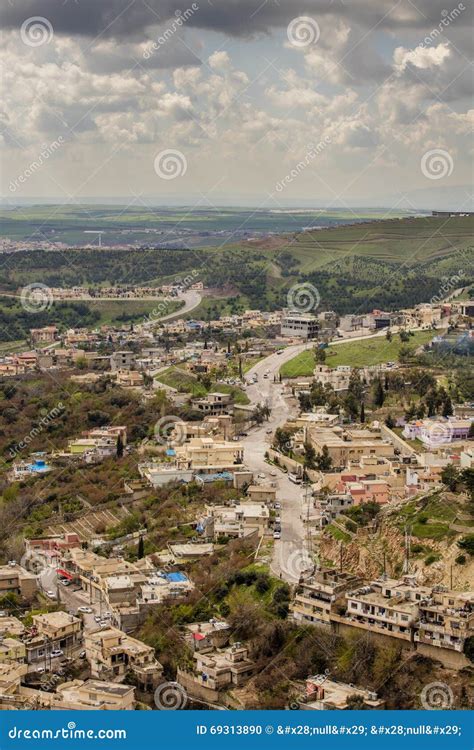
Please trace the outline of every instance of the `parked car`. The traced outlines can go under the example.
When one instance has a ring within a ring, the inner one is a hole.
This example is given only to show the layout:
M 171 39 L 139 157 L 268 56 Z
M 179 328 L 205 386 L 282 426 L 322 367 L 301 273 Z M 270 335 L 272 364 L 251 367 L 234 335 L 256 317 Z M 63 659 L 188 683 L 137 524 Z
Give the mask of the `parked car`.
M 275 502 L 274 505 L 274 509 L 276 510 L 280 510 L 281 508 L 281 503 L 277 502 Z
M 55 658 L 59 657 L 63 655 L 63 651 L 59 649 L 53 649 L 50 654 L 51 658 Z
M 85 606 L 81 606 L 78 608 L 78 612 L 86 614 L 92 614 L 93 611 L 92 608 Z
M 274 531 L 273 536 L 274 539 L 277 540 L 281 539 L 281 532 L 279 531 Z
M 79 658 L 81 659 L 85 659 L 86 657 L 86 652 L 87 651 L 83 650 L 79 653 Z
M 259 473 L 258 476 L 258 478 L 263 479 L 267 478 L 266 477 L 265 473 Z
M 277 476 L 277 472 L 273 470 L 271 471 L 270 472 L 270 476 Z
M 45 668 L 43 667 L 37 667 L 36 670 L 37 673 L 42 674 L 45 672 Z
M 55 599 L 56 597 L 55 591 L 49 590 L 45 592 L 47 597 L 48 597 L 51 599 Z
M 103 618 L 99 615 L 95 615 L 94 618 L 95 622 L 100 623 L 102 619 Z

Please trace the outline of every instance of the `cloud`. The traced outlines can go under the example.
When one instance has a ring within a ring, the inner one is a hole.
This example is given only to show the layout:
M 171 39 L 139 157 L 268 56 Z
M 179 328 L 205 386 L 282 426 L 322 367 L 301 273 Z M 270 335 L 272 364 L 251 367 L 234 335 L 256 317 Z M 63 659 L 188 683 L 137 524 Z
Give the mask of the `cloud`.
M 427 47 L 419 46 L 411 50 L 400 47 L 396 48 L 394 52 L 394 61 L 395 69 L 398 73 L 404 71 L 408 65 L 412 65 L 416 68 L 427 70 L 434 67 L 441 66 L 452 55 L 448 43 L 442 43 L 434 47 Z

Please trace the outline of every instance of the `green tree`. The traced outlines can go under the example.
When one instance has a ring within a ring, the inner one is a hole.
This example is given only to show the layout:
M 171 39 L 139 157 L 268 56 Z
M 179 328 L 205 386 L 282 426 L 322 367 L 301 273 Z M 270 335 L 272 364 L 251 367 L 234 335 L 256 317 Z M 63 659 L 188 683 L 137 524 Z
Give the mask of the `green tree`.
M 304 467 L 307 468 L 312 469 L 316 468 L 316 451 L 314 447 L 309 441 L 304 444 Z
M 375 381 L 373 392 L 374 405 L 378 408 L 382 407 L 385 399 L 385 394 L 383 386 L 381 381 L 379 378 Z
M 316 455 L 315 462 L 317 468 L 321 471 L 329 471 L 331 468 L 333 462 L 331 457 L 329 453 L 328 445 L 323 445 L 322 452 Z
M 459 472 L 453 464 L 449 464 L 445 467 L 444 467 L 441 473 L 441 477 L 442 481 L 452 492 L 456 491 L 459 480 Z
M 459 548 L 468 553 L 469 555 L 474 556 L 474 533 L 468 535 L 464 537 L 457 543 Z
M 123 457 L 124 449 L 123 440 L 121 434 L 119 434 L 117 438 L 116 449 L 116 456 L 117 458 L 121 458 Z
M 141 560 L 144 556 L 144 540 L 142 536 L 141 535 L 138 542 L 137 553 L 137 558 Z

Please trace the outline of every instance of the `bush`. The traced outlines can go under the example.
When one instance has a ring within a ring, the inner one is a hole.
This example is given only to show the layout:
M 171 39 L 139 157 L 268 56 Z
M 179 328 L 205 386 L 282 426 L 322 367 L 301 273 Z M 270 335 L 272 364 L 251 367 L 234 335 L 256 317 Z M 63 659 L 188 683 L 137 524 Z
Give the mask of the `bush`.
M 464 565 L 466 562 L 466 556 L 462 554 L 460 555 L 458 555 L 455 559 L 455 563 L 459 565 Z
M 468 553 L 469 555 L 474 556 L 474 534 L 469 534 L 459 541 L 458 542 L 458 547 L 462 550 Z
M 430 565 L 439 560 L 440 559 L 440 555 L 436 553 L 431 553 L 426 557 L 424 561 L 426 565 Z

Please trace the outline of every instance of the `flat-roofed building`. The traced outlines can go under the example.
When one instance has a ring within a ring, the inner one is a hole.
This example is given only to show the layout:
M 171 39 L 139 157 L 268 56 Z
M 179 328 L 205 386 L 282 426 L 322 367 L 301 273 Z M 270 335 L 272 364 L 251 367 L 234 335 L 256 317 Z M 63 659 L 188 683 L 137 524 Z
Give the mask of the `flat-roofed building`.
M 439 590 L 435 587 L 428 598 L 421 600 L 419 604 L 419 620 L 416 626 L 415 642 L 421 643 L 462 652 L 466 638 L 474 637 L 474 592 L 460 592 Z
M 313 677 L 308 677 L 306 683 L 306 695 L 304 700 L 299 705 L 300 710 L 347 710 L 353 708 L 360 708 L 360 703 L 366 710 L 379 710 L 383 709 L 385 705 L 385 701 L 379 699 L 376 693 L 365 689 L 356 687 L 351 684 L 342 683 L 327 679 L 321 680 L 320 674 Z M 355 698 L 355 705 L 351 702 Z
M 295 620 L 329 626 L 331 621 L 331 615 L 336 612 L 338 607 L 344 608 L 345 602 L 345 593 L 352 588 L 360 583 L 360 579 L 356 576 L 349 573 L 340 572 L 331 568 L 323 568 L 306 580 L 301 581 L 298 586 L 290 609 Z
M 140 689 L 149 690 L 154 689 L 161 678 L 163 670 L 162 665 L 156 660 L 153 648 L 115 628 L 111 627 L 104 630 L 86 633 L 85 642 L 86 656 L 90 664 L 92 678 L 109 679 L 120 682 L 129 672 L 136 676 Z
M 0 567 L 0 596 L 10 593 L 14 593 L 28 600 L 34 597 L 37 590 L 37 581 L 36 576 L 21 566 L 12 561 L 6 565 Z
M 311 314 L 297 311 L 286 311 L 283 316 L 281 322 L 281 336 L 288 338 L 301 338 L 305 340 L 311 340 L 316 338 L 319 332 L 320 324 L 316 316 Z

